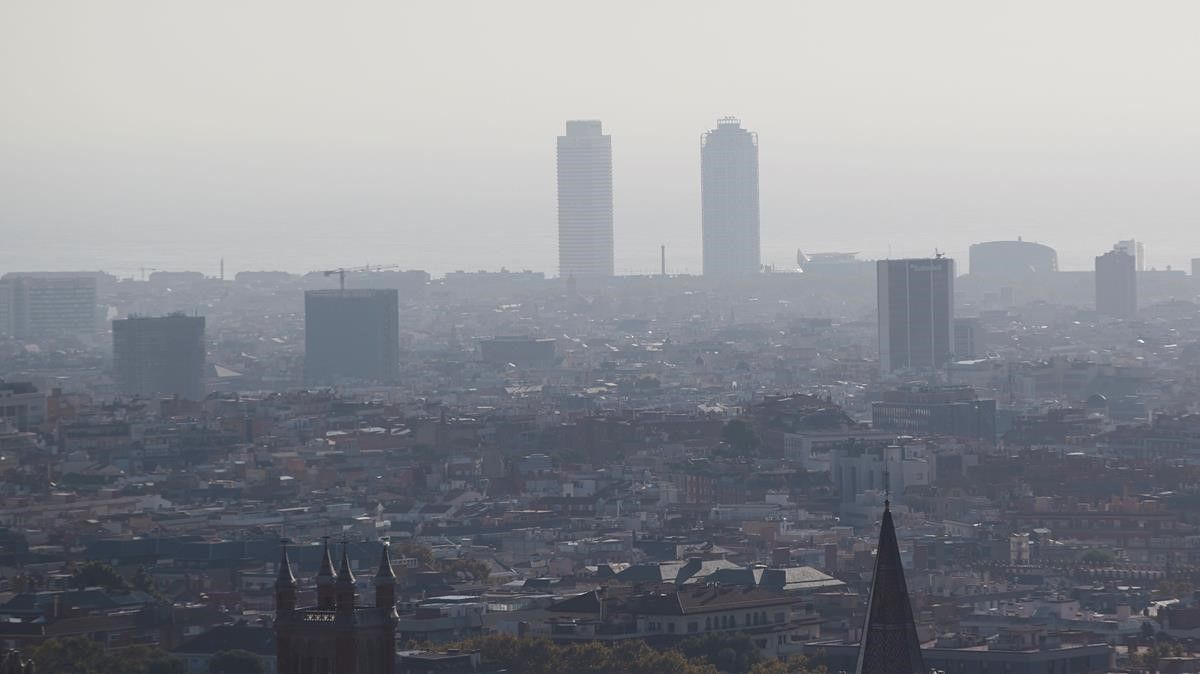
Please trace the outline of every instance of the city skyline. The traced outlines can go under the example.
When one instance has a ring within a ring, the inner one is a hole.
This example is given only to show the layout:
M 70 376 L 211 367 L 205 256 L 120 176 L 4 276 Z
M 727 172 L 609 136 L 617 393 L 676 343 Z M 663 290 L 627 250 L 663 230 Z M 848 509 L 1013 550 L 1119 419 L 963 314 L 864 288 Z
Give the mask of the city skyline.
M 556 270 L 554 164 L 548 144 L 564 119 L 597 118 L 621 139 L 613 170 L 618 177 L 616 272 L 656 271 L 664 243 L 671 271 L 700 273 L 698 135 L 720 114 L 737 114 L 770 142 L 760 156 L 763 262 L 780 266 L 805 251 L 857 250 L 870 258 L 930 255 L 934 246 L 963 261 L 970 242 L 1024 236 L 1058 248 L 1063 269 L 1089 269 L 1095 252 L 1130 236 L 1148 241 L 1148 266 L 1184 268 L 1200 240 L 1191 222 L 1200 217 L 1187 177 L 1200 172 L 1200 142 L 1191 122 L 1200 112 L 1187 67 L 1200 49 L 1185 31 L 1200 15 L 1194 4 L 1166 1 L 1156 13 L 1113 2 L 1013 3 L 979 23 L 965 7 L 926 1 L 876 9 L 868 26 L 850 8 L 797 4 L 736 13 L 664 2 L 638 12 L 620 5 L 581 32 L 562 31 L 551 5 L 532 2 L 514 10 L 479 7 L 449 40 L 416 26 L 456 24 L 447 7 L 389 8 L 337 16 L 266 0 L 234 17 L 221 7 L 151 8 L 136 3 L 72 4 L 70 13 L 39 3 L 8 6 L 0 23 L 7 53 L 0 76 L 10 94 L 0 120 L 1 229 L 28 237 L 28 251 L 0 250 L 0 270 L 103 267 L 134 275 L 140 267 L 214 271 L 221 256 L 232 270 L 275 268 L 297 271 L 382 261 L 436 272 L 506 267 Z M 614 39 L 629 47 L 611 55 Z

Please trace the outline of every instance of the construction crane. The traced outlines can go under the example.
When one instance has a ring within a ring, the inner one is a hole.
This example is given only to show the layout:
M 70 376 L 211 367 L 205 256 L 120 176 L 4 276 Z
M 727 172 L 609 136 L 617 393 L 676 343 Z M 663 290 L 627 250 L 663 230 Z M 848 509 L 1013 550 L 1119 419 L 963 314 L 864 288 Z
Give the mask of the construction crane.
M 345 291 L 345 275 L 348 273 L 371 272 L 394 270 L 400 268 L 396 265 L 366 265 L 361 267 L 345 268 L 341 267 L 329 270 L 322 270 L 321 273 L 326 277 L 337 275 L 339 278 L 339 286 L 341 291 Z

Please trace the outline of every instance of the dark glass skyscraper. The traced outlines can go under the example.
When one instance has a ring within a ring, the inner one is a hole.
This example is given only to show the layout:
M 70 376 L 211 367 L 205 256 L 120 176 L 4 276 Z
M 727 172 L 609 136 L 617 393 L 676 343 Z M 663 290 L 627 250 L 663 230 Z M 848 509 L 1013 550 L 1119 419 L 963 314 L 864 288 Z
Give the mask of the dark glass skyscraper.
M 701 141 L 703 272 L 705 276 L 732 277 L 754 274 L 760 270 L 760 239 L 758 149 L 757 135 L 742 128 L 738 119 L 727 117 L 718 120 L 717 128 L 703 134 Z
M 954 260 L 939 257 L 930 259 L 881 260 L 877 262 L 877 289 L 880 365 L 883 372 L 903 370 L 931 370 L 941 368 L 950 356 L 954 346 Z
M 370 382 L 393 382 L 398 375 L 399 357 L 398 291 L 391 289 L 352 289 L 348 290 L 318 290 L 305 292 L 305 380 L 311 384 L 326 385 L 348 380 Z
M 1119 318 L 1132 318 L 1137 312 L 1137 278 L 1136 257 L 1122 249 L 1115 249 L 1095 258 L 1095 298 L 1097 311 L 1101 314 Z
M 205 396 L 204 383 L 206 368 L 205 317 L 174 314 L 164 317 L 134 317 L 112 321 L 115 384 L 122 395 L 136 395 L 144 397 L 175 396 L 190 400 L 200 400 Z

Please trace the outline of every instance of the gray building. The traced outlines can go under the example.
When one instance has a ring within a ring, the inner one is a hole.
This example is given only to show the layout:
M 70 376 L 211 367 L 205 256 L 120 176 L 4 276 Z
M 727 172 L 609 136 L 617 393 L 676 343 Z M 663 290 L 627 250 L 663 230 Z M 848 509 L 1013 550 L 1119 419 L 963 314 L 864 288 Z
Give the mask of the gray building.
M 883 372 L 907 370 L 935 370 L 944 366 L 954 349 L 954 287 L 955 265 L 951 258 L 937 257 L 928 259 L 881 260 L 877 262 L 877 293 L 880 364 Z
M 47 411 L 47 401 L 46 394 L 40 391 L 30 382 L 0 382 L 0 421 L 6 421 L 18 431 L 25 432 L 35 429 L 46 421 Z
M 605 277 L 614 275 L 614 240 L 611 136 L 603 133 L 601 121 L 596 120 L 566 121 L 566 134 L 557 138 L 557 166 L 559 273 L 561 277 Z
M 907 384 L 882 394 L 882 399 L 872 403 L 872 427 L 878 430 L 890 431 L 900 435 L 941 435 L 982 440 L 993 444 L 996 438 L 996 401 L 992 399 L 979 399 L 972 387 L 963 385 L 930 386 L 914 384 Z
M 498 336 L 480 341 L 481 359 L 487 363 L 497 365 L 513 364 L 518 366 L 547 367 L 553 365 L 556 355 L 556 340 L 549 338 L 537 338 L 526 336 Z
M 1058 271 L 1058 257 L 1054 248 L 1038 243 L 1019 239 L 1015 241 L 995 241 L 972 244 L 969 250 L 969 273 L 973 275 L 1008 277 Z
M 12 335 L 19 338 L 82 337 L 97 333 L 97 309 L 98 303 L 97 274 L 46 272 L 42 273 L 19 273 L 7 274 L 0 281 L 0 333 Z
M 345 381 L 379 382 L 384 383 L 395 381 L 399 368 L 399 343 L 398 292 L 393 289 L 352 289 L 348 290 L 318 290 L 305 292 L 305 380 L 310 384 L 327 385 Z
M 1135 256 L 1120 249 L 1115 249 L 1095 258 L 1095 298 L 1097 311 L 1104 315 L 1119 318 L 1132 318 L 1137 312 L 1137 276 Z
M 190 400 L 202 400 L 205 394 L 206 354 L 204 317 L 174 314 L 163 317 L 134 317 L 112 321 L 114 368 L 114 377 L 118 393 L 145 397 L 174 396 Z
M 758 144 L 757 135 L 742 128 L 739 120 L 732 117 L 718 119 L 717 128 L 704 133 L 701 140 L 701 164 L 703 271 L 705 276 L 734 277 L 754 274 L 760 272 L 760 229 Z

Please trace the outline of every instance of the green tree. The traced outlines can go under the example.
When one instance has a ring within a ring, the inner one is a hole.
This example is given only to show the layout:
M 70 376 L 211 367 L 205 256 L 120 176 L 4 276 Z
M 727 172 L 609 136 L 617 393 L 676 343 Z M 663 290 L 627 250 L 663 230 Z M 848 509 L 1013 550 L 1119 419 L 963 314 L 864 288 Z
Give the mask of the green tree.
M 763 657 L 749 636 L 743 634 L 713 633 L 689 638 L 679 644 L 679 650 L 688 658 L 702 658 L 724 672 L 731 672 L 737 674 L 748 672 L 762 661 Z
M 759 447 L 759 439 L 752 425 L 744 419 L 732 419 L 723 426 L 721 433 L 721 439 L 729 448 L 732 454 L 736 456 L 753 456 Z
M 30 650 L 27 656 L 34 661 L 39 674 L 184 674 L 186 668 L 182 661 L 169 655 L 160 648 L 145 646 L 133 646 L 106 652 L 99 643 L 83 637 L 71 637 L 48 640 Z
M 210 674 L 265 674 L 265 667 L 261 658 L 256 654 L 239 649 L 216 652 L 210 660 L 208 667 Z
M 1080 558 L 1080 561 L 1085 564 L 1101 566 L 1111 564 L 1115 561 L 1115 557 L 1110 551 L 1099 549 L 1092 549 L 1083 554 Z
M 105 670 L 105 651 L 97 642 L 81 637 L 68 637 L 70 638 L 48 640 L 31 649 L 27 655 L 33 660 L 38 674 L 102 674 Z
M 77 569 L 72 579 L 73 586 L 77 588 L 92 587 L 100 587 L 115 591 L 126 591 L 130 589 L 129 583 L 109 565 L 101 562 L 92 561 L 84 564 Z
M 788 658 L 766 660 L 757 664 L 749 670 L 749 674 L 826 674 L 825 667 L 812 667 L 807 659 L 801 655 Z

